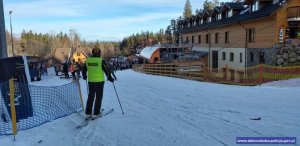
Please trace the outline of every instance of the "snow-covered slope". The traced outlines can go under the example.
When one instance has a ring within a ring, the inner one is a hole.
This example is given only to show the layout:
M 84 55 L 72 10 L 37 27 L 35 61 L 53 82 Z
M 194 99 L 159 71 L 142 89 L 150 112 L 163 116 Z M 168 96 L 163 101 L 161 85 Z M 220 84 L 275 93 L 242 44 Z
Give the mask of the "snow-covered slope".
M 286 87 L 295 87 L 300 88 L 300 78 L 291 78 L 293 79 L 284 80 L 280 80 L 266 83 L 262 84 L 264 86 L 271 86 Z
M 74 128 L 82 121 L 82 117 L 77 113 L 68 116 L 29 130 L 19 132 L 14 143 L 12 136 L 4 136 L 0 137 L 0 146 L 103 146 L 146 146 L 150 145 L 161 146 L 213 146 L 236 145 L 236 137 L 249 136 L 272 136 L 283 137 L 285 136 L 296 137 L 300 135 L 300 90 L 297 88 L 284 88 L 264 86 L 258 87 L 246 87 L 216 84 L 193 81 L 174 78 L 149 75 L 135 72 L 131 70 L 117 72 L 118 80 L 115 84 L 126 115 L 122 115 L 119 106 L 112 84 L 106 81 L 103 103 L 104 109 L 114 108 L 115 112 L 101 119 L 91 122 L 88 126 L 78 130 Z M 36 84 L 39 85 L 53 85 L 65 83 L 70 81 L 52 78 Z M 81 80 L 81 85 L 85 99 L 87 96 L 85 81 Z M 255 121 L 249 119 L 261 117 L 261 120 Z

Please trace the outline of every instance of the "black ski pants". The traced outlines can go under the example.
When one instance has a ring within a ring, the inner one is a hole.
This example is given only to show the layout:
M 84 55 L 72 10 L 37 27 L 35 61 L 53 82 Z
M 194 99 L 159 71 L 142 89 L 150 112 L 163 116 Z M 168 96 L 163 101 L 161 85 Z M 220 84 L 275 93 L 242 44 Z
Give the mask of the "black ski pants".
M 104 82 L 89 82 L 89 90 L 87 103 L 86 108 L 86 115 L 91 115 L 92 113 L 92 109 L 94 104 L 94 113 L 92 114 L 96 115 L 100 114 L 100 112 L 102 101 L 103 96 Z M 95 104 L 94 102 L 95 99 Z M 96 99 L 94 98 L 96 97 Z M 96 93 L 96 96 L 95 95 Z
M 64 71 L 65 77 L 65 78 L 69 78 L 69 74 L 68 71 Z

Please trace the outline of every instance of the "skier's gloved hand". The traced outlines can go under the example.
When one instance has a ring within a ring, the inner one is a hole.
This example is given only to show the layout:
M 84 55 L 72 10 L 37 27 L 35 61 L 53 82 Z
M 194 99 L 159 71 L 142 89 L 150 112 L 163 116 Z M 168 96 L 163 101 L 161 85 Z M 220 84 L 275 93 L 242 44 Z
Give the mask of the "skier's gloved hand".
M 87 80 L 87 76 L 88 75 L 84 74 L 82 75 L 84 80 Z
M 108 79 L 110 82 L 114 82 L 114 80 L 111 75 L 110 77 L 109 75 Z

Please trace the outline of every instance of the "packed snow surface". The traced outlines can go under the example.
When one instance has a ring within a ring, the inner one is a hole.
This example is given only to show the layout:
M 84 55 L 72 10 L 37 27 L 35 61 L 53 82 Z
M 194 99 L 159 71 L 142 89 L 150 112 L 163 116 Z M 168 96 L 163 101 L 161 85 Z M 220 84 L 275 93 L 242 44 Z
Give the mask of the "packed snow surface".
M 280 87 L 264 86 L 248 87 L 217 84 L 150 75 L 135 72 L 131 70 L 117 72 L 118 79 L 115 83 L 125 114 L 122 116 L 119 104 L 112 83 L 106 81 L 103 103 L 103 108 L 106 109 L 114 108 L 116 110 L 111 114 L 92 122 L 87 126 L 81 129 L 74 128 L 83 121 L 82 113 L 75 113 L 69 116 L 47 123 L 35 128 L 18 132 L 15 143 L 12 136 L 0 136 L 0 146 L 197 146 L 201 145 L 206 146 L 229 146 L 236 145 L 236 137 L 267 137 L 271 136 L 278 137 L 296 137 L 300 138 L 300 92 L 299 88 L 291 87 Z M 56 77 L 37 82 L 33 82 L 34 85 L 41 86 L 56 86 L 71 82 L 71 80 L 61 79 Z M 80 80 L 85 102 L 87 97 L 87 89 L 85 80 Z M 252 118 L 259 118 L 260 116 L 261 120 L 249 120 Z

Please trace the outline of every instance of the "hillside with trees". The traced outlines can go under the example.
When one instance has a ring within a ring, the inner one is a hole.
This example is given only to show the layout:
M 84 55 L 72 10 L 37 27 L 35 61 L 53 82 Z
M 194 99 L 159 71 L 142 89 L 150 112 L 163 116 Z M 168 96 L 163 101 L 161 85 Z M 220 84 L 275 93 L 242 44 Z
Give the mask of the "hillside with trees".
M 133 34 L 129 36 L 124 38 L 120 43 L 120 50 L 121 50 L 123 54 L 129 55 L 129 49 L 132 48 L 142 48 L 146 46 L 165 43 L 173 43 L 174 39 L 173 41 L 171 30 L 171 27 L 168 26 L 166 30 L 162 29 L 159 30 L 159 32 L 155 33 L 147 31 L 143 31 L 140 33 Z
M 38 56 L 44 58 L 45 56 L 56 48 L 81 48 L 79 47 L 86 48 L 92 48 L 96 45 L 101 48 L 103 56 L 108 57 L 116 56 L 120 53 L 119 48 L 119 42 L 105 42 L 97 41 L 95 42 L 87 41 L 81 38 L 79 33 L 75 29 L 71 29 L 69 33 L 61 32 L 57 34 L 53 32 L 44 34 L 31 31 L 32 30 L 26 31 L 24 29 L 19 38 L 14 35 L 13 34 L 14 52 L 15 55 Z M 6 36 L 8 52 L 11 57 L 12 55 L 12 41 L 10 33 L 6 30 Z

